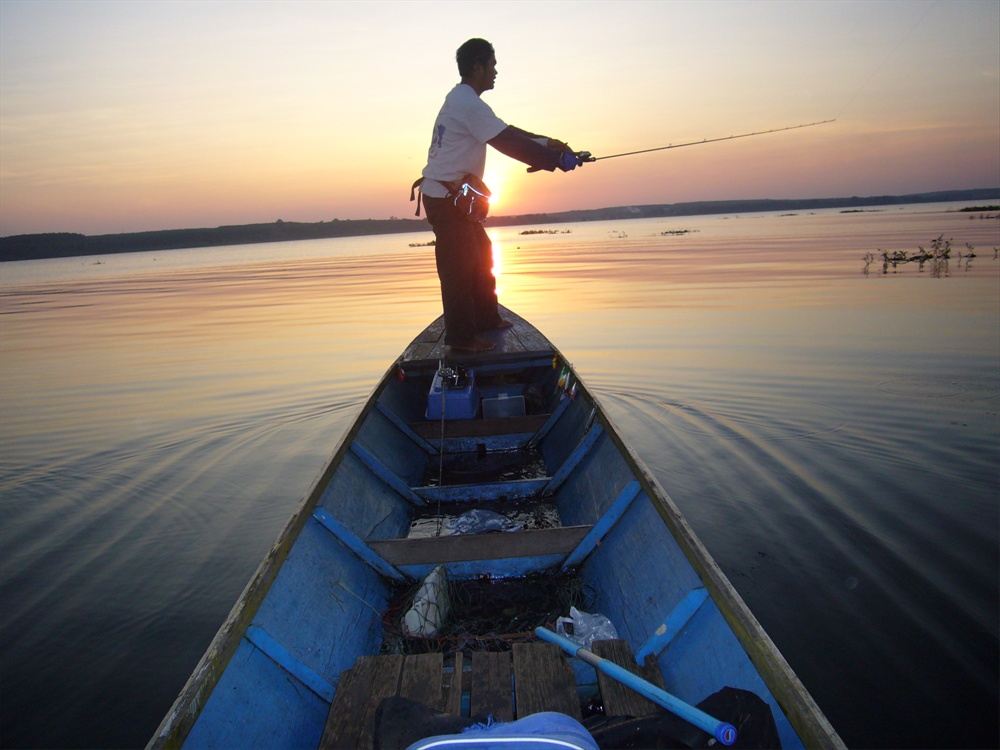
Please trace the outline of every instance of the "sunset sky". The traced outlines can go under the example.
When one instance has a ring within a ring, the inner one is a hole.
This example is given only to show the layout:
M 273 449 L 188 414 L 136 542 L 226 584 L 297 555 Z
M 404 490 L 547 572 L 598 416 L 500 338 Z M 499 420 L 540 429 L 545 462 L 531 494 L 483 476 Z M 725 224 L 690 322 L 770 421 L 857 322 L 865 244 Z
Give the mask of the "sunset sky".
M 261 222 L 410 217 L 409 187 L 424 165 L 433 120 L 446 93 L 458 80 L 453 51 L 469 36 L 489 38 L 497 50 L 498 86 L 483 97 L 507 123 L 559 138 L 596 156 L 837 118 L 836 123 L 795 131 L 596 162 L 569 174 L 525 174 L 523 165 L 491 152 L 486 179 L 498 194 L 497 215 L 717 199 L 825 197 L 890 194 L 1000 186 L 1000 4 L 997 0 L 764 2 L 715 0 L 704 2 L 357 2 L 0 0 L 0 235 L 63 231 L 92 234 Z

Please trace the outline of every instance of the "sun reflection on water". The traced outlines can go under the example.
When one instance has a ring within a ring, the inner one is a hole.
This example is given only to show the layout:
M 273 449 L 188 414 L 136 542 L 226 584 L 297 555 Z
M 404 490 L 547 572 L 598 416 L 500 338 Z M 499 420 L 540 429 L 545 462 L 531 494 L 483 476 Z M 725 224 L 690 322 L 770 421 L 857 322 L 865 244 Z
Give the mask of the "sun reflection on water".
M 498 297 L 502 294 L 502 290 L 500 286 L 500 281 L 503 271 L 503 248 L 501 243 L 495 239 L 495 235 L 490 235 L 492 246 L 492 255 L 493 263 L 491 271 L 496 281 L 496 293 Z

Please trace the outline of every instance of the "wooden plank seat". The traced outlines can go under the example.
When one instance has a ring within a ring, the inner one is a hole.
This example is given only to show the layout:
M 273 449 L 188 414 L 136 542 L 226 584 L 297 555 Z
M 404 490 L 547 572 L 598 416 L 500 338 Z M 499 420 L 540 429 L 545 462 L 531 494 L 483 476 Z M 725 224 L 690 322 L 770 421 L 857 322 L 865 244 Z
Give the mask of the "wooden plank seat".
M 593 527 L 589 525 L 581 525 L 497 533 L 447 536 L 424 538 L 404 538 L 368 542 L 369 546 L 389 564 L 402 568 L 413 565 L 432 565 L 476 561 L 538 557 L 567 556 L 575 549 Z
M 465 659 L 461 653 L 454 654 L 454 666 L 445 671 L 443 654 L 361 656 L 352 668 L 342 673 L 319 748 L 373 748 L 378 709 L 384 699 L 395 696 L 416 700 L 438 711 L 456 716 L 462 715 L 462 690 L 468 693 L 469 716 L 493 715 L 496 720 L 508 721 L 542 711 L 557 711 L 581 720 L 581 712 L 572 670 L 558 647 L 547 643 L 517 643 L 511 652 L 473 652 L 470 670 L 464 670 Z

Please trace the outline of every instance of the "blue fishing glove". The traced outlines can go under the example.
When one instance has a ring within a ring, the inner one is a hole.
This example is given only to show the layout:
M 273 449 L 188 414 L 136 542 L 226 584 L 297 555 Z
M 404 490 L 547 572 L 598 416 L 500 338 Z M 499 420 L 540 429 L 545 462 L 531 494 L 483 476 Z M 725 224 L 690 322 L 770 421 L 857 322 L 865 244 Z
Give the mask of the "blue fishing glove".
M 574 152 L 565 151 L 560 154 L 559 160 L 557 165 L 560 170 L 567 172 L 574 170 L 577 166 L 582 166 L 583 162 Z

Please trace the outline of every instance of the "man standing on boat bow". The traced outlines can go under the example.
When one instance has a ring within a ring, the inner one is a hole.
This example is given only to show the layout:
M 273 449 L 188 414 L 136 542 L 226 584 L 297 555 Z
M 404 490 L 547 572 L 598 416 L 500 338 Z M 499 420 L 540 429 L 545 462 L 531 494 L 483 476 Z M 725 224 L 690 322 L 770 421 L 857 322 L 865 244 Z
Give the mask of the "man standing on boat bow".
M 414 187 L 420 189 L 417 210 L 419 216 L 421 199 L 435 235 L 435 258 L 440 281 L 445 325 L 445 342 L 452 350 L 474 353 L 494 349 L 493 343 L 476 334 L 510 326 L 499 314 L 492 268 L 492 245 L 482 225 L 487 213 L 489 191 L 483 183 L 487 144 L 508 156 L 528 164 L 531 171 L 559 169 L 568 172 L 583 164 L 582 160 L 563 142 L 524 131 L 504 123 L 480 97 L 485 91 L 493 89 L 497 74 L 495 53 L 491 44 L 483 39 L 470 39 L 457 50 L 456 58 L 461 80 L 448 94 L 435 122 L 427 163 Z

